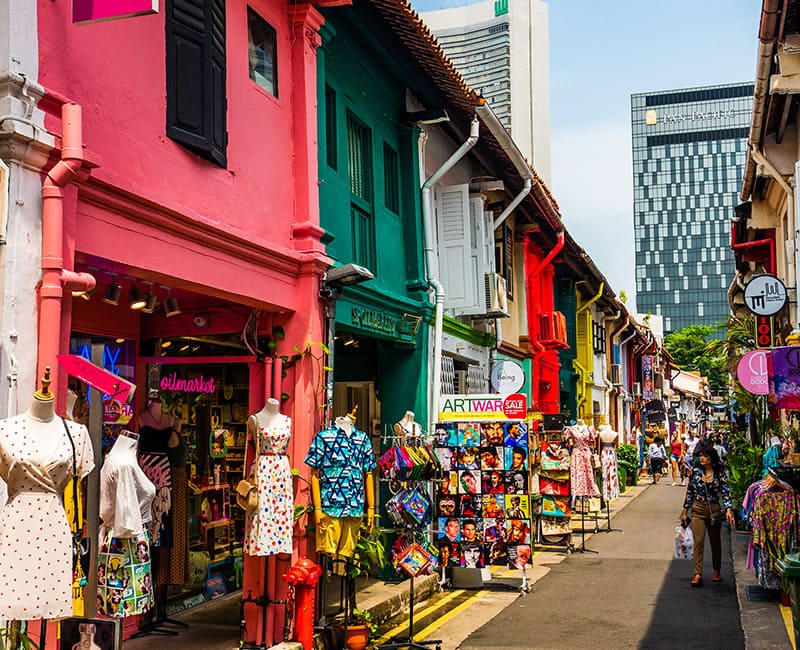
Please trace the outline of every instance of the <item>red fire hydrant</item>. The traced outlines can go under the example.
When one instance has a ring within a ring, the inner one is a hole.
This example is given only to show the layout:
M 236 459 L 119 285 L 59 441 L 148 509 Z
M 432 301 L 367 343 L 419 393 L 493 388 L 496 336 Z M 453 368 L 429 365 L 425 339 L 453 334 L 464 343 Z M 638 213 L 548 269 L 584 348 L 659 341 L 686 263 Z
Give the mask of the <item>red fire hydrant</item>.
M 322 568 L 306 557 L 302 557 L 289 570 L 284 577 L 289 586 L 289 598 L 294 600 L 294 640 L 300 642 L 305 650 L 313 650 L 313 639 L 315 615 L 315 593 L 316 585 L 322 574 Z

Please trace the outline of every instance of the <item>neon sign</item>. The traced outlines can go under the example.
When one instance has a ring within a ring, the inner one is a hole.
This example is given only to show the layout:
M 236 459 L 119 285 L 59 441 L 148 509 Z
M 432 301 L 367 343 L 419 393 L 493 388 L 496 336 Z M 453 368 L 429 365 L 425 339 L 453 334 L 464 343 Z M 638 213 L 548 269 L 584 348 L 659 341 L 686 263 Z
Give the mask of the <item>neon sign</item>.
M 213 377 L 206 379 L 202 374 L 198 377 L 190 379 L 182 379 L 177 377 L 177 372 L 173 372 L 172 374 L 161 378 L 160 383 L 161 390 L 180 391 L 194 393 L 213 393 L 216 389 L 215 380 Z

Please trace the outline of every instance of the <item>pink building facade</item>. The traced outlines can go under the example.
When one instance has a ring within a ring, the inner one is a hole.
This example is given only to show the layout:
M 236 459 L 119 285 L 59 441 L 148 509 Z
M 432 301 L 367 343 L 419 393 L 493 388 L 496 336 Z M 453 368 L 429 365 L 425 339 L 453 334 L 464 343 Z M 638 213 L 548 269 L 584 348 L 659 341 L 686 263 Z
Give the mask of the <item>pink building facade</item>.
M 105 421 L 104 438 L 122 425 L 133 430 L 148 393 L 165 376 L 215 378 L 217 389 L 210 397 L 166 390 L 172 414 L 185 416 L 193 485 L 204 490 L 214 468 L 203 457 L 210 430 L 229 428 L 231 449 L 239 448 L 247 414 L 260 410 L 269 396 L 281 400 L 281 411 L 292 417 L 291 464 L 307 475 L 302 459 L 322 421 L 323 377 L 310 356 L 319 352 L 325 329 L 318 295 L 320 278 L 329 264 L 320 237 L 317 185 L 316 55 L 322 18 L 314 7 L 280 0 L 169 0 L 154 14 L 73 25 L 71 3 L 2 1 L 13 27 L 0 32 L 0 72 L 6 82 L 0 92 L 0 158 L 10 197 L 4 234 L 2 335 L 9 352 L 2 365 L 14 375 L 13 390 L 0 397 L 0 409 L 9 415 L 25 410 L 45 365 L 53 368 L 58 413 L 65 413 L 68 389 L 78 388 L 57 362 L 57 354 L 86 354 L 92 345 L 102 344 L 112 369 L 138 384 L 130 423 Z M 260 595 L 267 579 L 269 598 L 282 598 L 282 575 L 296 556 L 306 553 L 304 536 L 294 538 L 295 557 L 244 558 L 244 589 Z M 217 533 L 218 547 L 204 529 L 202 542 L 212 561 L 236 550 L 225 535 Z M 234 485 L 251 460 L 242 452 L 229 454 L 227 480 Z M 260 611 L 252 604 L 245 608 L 251 640 L 262 638 Z M 281 629 L 273 630 L 273 611 L 267 621 L 267 642 L 280 639 Z M 297 504 L 309 501 L 303 480 L 295 485 Z M 138 291 L 143 294 L 144 310 L 128 307 Z M 228 503 L 230 519 L 241 517 Z M 231 524 L 230 539 L 241 535 Z

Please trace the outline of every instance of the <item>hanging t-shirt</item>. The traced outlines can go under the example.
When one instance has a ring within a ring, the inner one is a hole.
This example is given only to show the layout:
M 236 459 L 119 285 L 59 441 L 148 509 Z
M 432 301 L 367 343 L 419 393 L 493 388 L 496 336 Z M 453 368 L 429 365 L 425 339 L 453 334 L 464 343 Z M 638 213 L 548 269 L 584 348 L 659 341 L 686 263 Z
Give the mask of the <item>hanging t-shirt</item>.
M 322 511 L 331 517 L 361 517 L 364 513 L 365 496 L 364 481 L 364 472 L 370 472 L 377 466 L 371 443 L 366 433 L 353 427 L 349 434 L 337 425 L 316 433 L 305 460 L 306 464 L 320 471 L 320 487 Z

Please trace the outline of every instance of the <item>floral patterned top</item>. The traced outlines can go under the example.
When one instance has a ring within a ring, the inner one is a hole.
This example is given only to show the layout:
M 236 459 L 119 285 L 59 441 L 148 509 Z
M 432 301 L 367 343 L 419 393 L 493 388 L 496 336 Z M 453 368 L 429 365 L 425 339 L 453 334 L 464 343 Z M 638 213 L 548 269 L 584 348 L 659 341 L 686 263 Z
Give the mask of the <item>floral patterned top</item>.
M 687 488 L 683 508 L 690 511 L 694 501 L 705 502 L 707 493 L 710 502 L 719 504 L 723 511 L 733 507 L 728 483 L 724 476 L 715 473 L 711 483 L 705 483 L 702 468 L 693 468 Z

